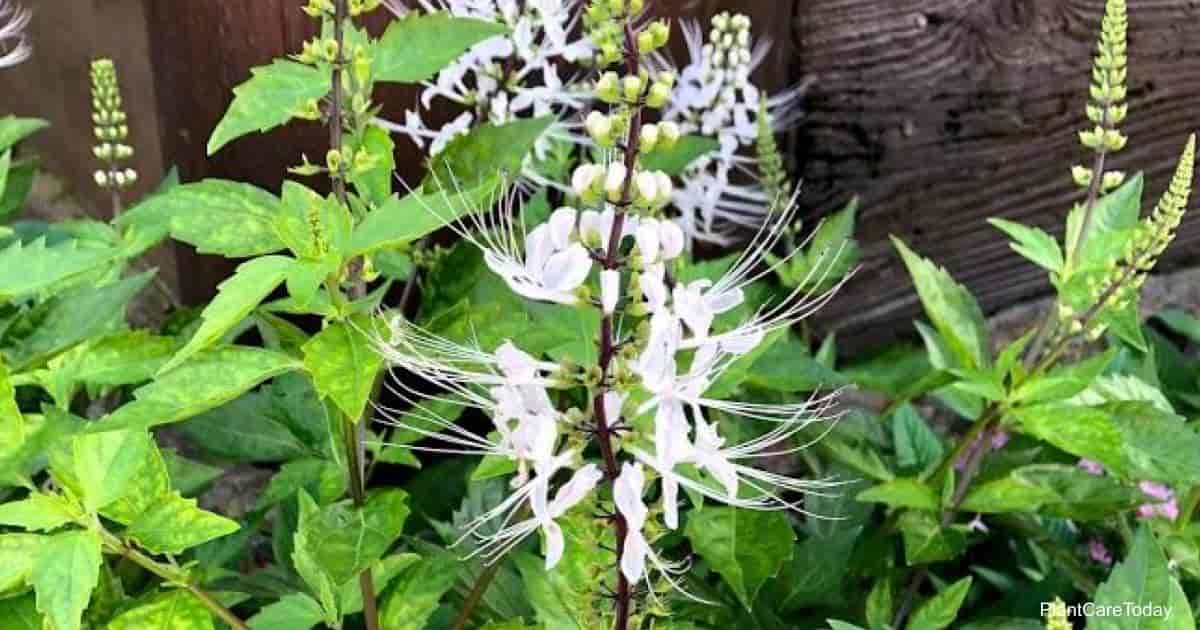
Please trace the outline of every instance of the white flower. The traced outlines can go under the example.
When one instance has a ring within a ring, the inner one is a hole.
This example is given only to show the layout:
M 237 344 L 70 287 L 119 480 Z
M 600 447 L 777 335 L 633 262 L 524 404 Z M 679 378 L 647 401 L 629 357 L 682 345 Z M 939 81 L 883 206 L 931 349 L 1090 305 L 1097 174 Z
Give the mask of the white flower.
M 11 3 L 7 0 L 0 0 L 0 68 L 15 66 L 29 58 L 32 52 L 25 30 L 31 18 L 31 13 L 15 2 Z
M 685 186 L 674 191 L 672 200 L 683 216 L 683 226 L 690 238 L 725 245 L 731 243 L 738 227 L 757 227 L 772 201 L 754 181 L 756 160 L 748 151 L 757 139 L 759 110 L 763 96 L 748 78 L 764 60 L 772 47 L 769 40 L 751 41 L 749 18 L 719 14 L 713 18 L 708 44 L 698 22 L 683 22 L 682 29 L 690 61 L 679 70 L 664 57 L 658 55 L 653 62 L 661 69 L 676 73 L 679 78 L 663 116 L 664 122 L 674 125 L 673 133 L 696 133 L 717 138 L 719 149 L 693 162 L 681 178 Z M 773 129 L 779 132 L 792 128 L 800 118 L 800 103 L 807 86 L 802 84 L 766 98 L 767 111 Z
M 607 252 L 616 222 L 617 213 L 613 206 L 607 205 L 603 211 L 585 210 L 580 213 L 579 230 L 581 239 L 588 244 L 598 243 L 601 252 Z M 625 215 L 622 222 L 618 241 L 622 241 L 627 237 L 635 234 L 639 223 L 638 217 L 630 215 Z
M 648 511 L 642 500 L 642 494 L 645 482 L 644 474 L 641 465 L 625 462 L 622 466 L 622 470 L 613 487 L 613 495 L 617 510 L 626 520 L 627 530 L 622 555 L 620 570 L 631 583 L 636 583 L 643 577 L 646 557 L 652 552 L 642 532 Z
M 616 270 L 605 270 L 600 273 L 601 296 L 601 301 L 602 309 L 605 314 L 612 314 L 615 310 L 616 305 L 619 299 L 620 291 L 620 272 Z
M 548 153 L 553 139 L 585 144 L 576 114 L 588 103 L 589 96 L 559 76 L 559 70 L 591 55 L 592 47 L 589 39 L 575 32 L 577 0 L 531 0 L 519 3 L 508 0 L 417 0 L 423 12 L 444 11 L 454 16 L 500 22 L 509 28 L 509 34 L 496 36 L 477 44 L 424 84 L 419 109 L 409 110 L 403 123 L 379 119 L 375 122 L 383 128 L 409 136 L 420 147 L 437 133 L 421 123 L 420 110 L 440 111 L 443 106 L 434 99 L 442 99 L 466 108 L 471 115 L 470 124 L 485 122 L 500 125 L 518 118 L 538 117 L 553 114 L 559 119 L 537 143 L 534 153 L 523 166 L 522 177 L 536 186 L 558 185 L 541 176 L 534 166 L 535 158 L 542 158 Z M 395 1 L 385 4 L 398 17 L 407 12 Z M 437 155 L 445 146 L 444 142 L 430 146 L 430 155 Z

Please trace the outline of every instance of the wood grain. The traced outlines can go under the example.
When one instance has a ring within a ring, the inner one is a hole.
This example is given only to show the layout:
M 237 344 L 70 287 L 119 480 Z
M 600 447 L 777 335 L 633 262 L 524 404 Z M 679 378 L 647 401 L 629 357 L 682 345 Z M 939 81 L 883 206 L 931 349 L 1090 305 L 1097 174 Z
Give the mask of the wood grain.
M 892 233 L 952 272 L 974 291 L 989 312 L 1048 290 L 1044 274 L 1009 250 L 1002 236 L 984 222 L 996 215 L 1060 232 L 1065 215 L 1079 195 L 1067 173 L 1072 164 L 1086 159 L 1074 136 L 1082 125 L 1090 58 L 1104 4 L 1102 0 L 808 0 L 798 4 L 794 24 L 799 70 L 815 76 L 797 152 L 805 183 L 804 203 L 816 213 L 827 212 L 855 193 L 861 195 L 860 230 L 865 262 L 856 280 L 821 316 L 825 327 L 840 329 L 858 347 L 893 337 L 921 312 L 912 287 L 887 238 Z M 1130 2 L 1130 116 L 1125 126 L 1131 147 L 1114 158 L 1115 168 L 1148 172 L 1147 211 L 1164 187 L 1188 133 L 1200 126 L 1200 39 L 1186 35 L 1200 13 L 1196 2 L 1147 0 Z M 1200 236 L 1200 219 L 1188 217 L 1168 259 L 1173 265 L 1195 259 Z

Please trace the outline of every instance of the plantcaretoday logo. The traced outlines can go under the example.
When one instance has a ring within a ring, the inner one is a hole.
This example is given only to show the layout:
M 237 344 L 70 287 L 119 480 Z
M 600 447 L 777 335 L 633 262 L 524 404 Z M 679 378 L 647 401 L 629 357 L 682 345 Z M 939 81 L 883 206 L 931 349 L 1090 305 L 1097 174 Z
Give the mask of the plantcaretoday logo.
M 1102 605 L 1090 602 L 1079 604 L 1066 604 L 1067 615 L 1071 617 L 1098 618 L 1109 618 L 1124 617 L 1169 619 L 1174 607 L 1155 604 L 1146 604 L 1134 602 L 1127 602 L 1119 604 Z M 1042 602 L 1040 606 L 1041 616 L 1046 617 L 1051 611 L 1055 602 Z

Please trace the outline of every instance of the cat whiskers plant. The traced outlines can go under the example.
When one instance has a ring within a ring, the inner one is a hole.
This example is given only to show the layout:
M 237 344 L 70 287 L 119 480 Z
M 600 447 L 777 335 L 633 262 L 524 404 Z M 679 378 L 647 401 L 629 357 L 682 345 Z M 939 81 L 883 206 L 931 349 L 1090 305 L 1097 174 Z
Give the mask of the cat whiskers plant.
M 13 0 L 0 0 L 0 68 L 12 67 L 25 61 L 32 55 L 32 49 L 26 30 L 32 18 L 32 12 Z

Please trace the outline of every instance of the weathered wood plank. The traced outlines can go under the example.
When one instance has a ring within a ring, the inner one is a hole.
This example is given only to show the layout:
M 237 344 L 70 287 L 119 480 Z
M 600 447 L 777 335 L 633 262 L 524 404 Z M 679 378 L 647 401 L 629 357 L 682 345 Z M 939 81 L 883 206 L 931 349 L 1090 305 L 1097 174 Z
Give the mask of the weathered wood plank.
M 1074 134 L 1082 125 L 1090 59 L 1104 0 L 808 0 L 798 4 L 795 26 L 800 72 L 815 76 L 797 149 L 805 183 L 804 204 L 825 212 L 855 193 L 861 195 L 860 231 L 865 263 L 856 281 L 823 313 L 823 322 L 862 344 L 888 338 L 919 313 L 919 304 L 887 237 L 893 233 L 948 269 L 973 289 L 989 311 L 1048 290 L 1044 274 L 1009 251 L 1000 235 L 983 221 L 997 215 L 1058 231 L 1077 194 L 1068 176 L 1069 165 L 1085 159 Z M 1200 39 L 1185 35 L 1200 13 L 1196 3 L 1170 0 L 1131 1 L 1129 148 L 1114 159 L 1117 168 L 1148 171 L 1148 207 L 1163 189 L 1187 133 L 1199 127 Z M 1188 218 L 1169 259 L 1177 264 L 1195 258 L 1200 238 L 1200 219 Z

